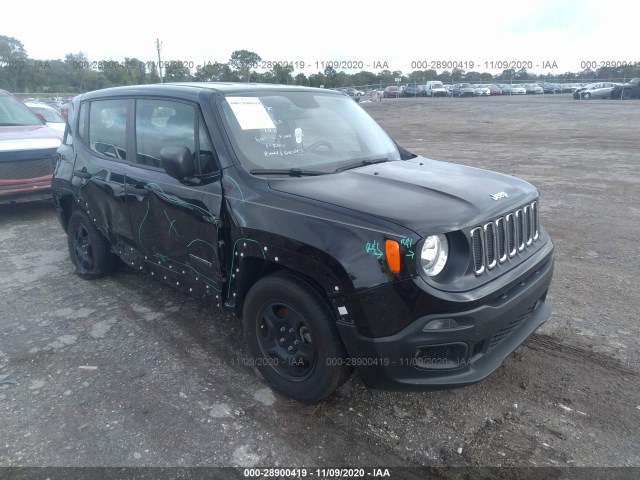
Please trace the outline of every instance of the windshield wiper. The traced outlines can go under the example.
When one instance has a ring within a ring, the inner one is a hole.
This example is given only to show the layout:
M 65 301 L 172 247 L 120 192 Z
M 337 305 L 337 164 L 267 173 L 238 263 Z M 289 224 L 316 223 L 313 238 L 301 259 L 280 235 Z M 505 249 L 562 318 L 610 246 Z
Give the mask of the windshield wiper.
M 386 158 L 382 158 L 378 159 L 368 159 L 362 160 L 356 163 L 351 164 L 340 167 L 333 172 L 336 173 L 351 169 L 356 168 L 363 166 L 373 165 L 374 164 L 387 162 L 390 159 Z
M 273 174 L 275 175 L 282 174 L 296 177 L 305 176 L 315 176 L 324 175 L 328 172 L 315 171 L 311 170 L 305 170 L 297 168 L 291 168 L 289 169 L 254 169 L 250 170 L 251 174 L 265 175 L 269 175 Z

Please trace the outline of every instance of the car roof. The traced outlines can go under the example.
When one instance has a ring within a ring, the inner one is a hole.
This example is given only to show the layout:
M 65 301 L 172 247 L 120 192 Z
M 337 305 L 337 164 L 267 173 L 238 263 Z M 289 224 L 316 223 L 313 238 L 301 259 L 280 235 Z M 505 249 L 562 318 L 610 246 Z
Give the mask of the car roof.
M 245 93 L 262 93 L 292 91 L 320 92 L 338 94 L 334 90 L 292 85 L 269 84 L 259 83 L 219 82 L 177 82 L 175 83 L 168 83 L 113 87 L 85 93 L 80 97 L 84 100 L 92 98 L 137 95 L 174 95 L 190 97 L 194 97 L 203 92 L 210 92 L 215 95 L 231 95 Z

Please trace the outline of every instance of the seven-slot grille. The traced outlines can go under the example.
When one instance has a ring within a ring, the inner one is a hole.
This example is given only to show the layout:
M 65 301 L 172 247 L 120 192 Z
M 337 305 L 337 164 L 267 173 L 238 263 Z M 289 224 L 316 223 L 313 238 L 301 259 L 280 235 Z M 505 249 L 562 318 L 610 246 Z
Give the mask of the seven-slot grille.
M 495 220 L 474 228 L 470 231 L 475 274 L 479 275 L 512 257 L 521 252 L 539 238 L 538 207 L 536 200 Z

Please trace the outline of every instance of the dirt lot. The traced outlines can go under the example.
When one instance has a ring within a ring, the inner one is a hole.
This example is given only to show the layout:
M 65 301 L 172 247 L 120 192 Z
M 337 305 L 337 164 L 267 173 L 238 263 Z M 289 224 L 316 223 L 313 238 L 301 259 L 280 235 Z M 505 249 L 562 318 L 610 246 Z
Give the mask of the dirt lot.
M 514 174 L 533 182 L 541 192 L 541 220 L 556 242 L 556 271 L 549 298 L 554 310 L 553 317 L 490 378 L 472 387 L 450 391 L 399 393 L 368 390 L 354 376 L 328 402 L 309 407 L 273 394 L 252 369 L 238 360 L 245 354 L 240 323 L 124 268 L 110 278 L 86 283 L 73 274 L 64 235 L 49 202 L 0 208 L 0 466 L 431 466 L 640 466 L 640 331 L 639 254 L 640 195 L 640 101 L 574 101 L 569 94 L 533 97 L 449 99 L 391 99 L 361 105 L 403 146 L 421 155 Z M 439 476 L 448 477 L 447 470 L 433 470 Z

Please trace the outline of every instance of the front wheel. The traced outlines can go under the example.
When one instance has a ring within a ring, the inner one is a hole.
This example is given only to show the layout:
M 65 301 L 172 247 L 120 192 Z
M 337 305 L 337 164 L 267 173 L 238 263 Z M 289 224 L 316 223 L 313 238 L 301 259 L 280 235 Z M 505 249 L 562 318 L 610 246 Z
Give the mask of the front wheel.
M 347 354 L 339 336 L 330 308 L 318 293 L 305 281 L 293 275 L 278 273 L 263 278 L 254 285 L 246 297 L 243 310 L 243 325 L 245 339 L 253 362 L 270 386 L 284 395 L 303 402 L 316 402 L 332 394 L 351 375 L 351 367 L 346 363 Z
M 583 93 L 582 95 L 582 99 L 583 99 L 587 100 L 591 98 L 591 94 L 589 93 Z
M 622 92 L 622 98 L 623 100 L 627 100 L 631 98 L 632 94 L 631 90 L 629 89 L 624 89 Z

